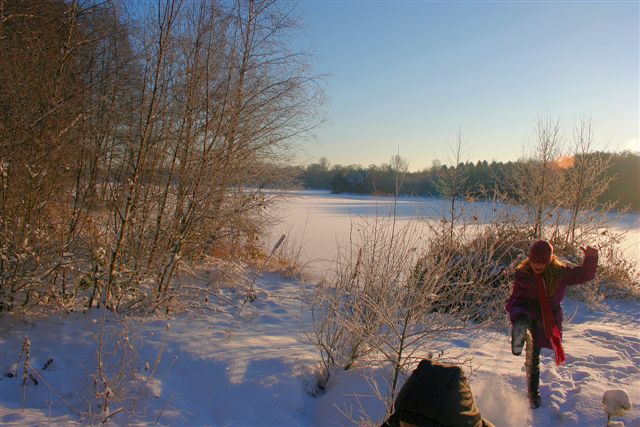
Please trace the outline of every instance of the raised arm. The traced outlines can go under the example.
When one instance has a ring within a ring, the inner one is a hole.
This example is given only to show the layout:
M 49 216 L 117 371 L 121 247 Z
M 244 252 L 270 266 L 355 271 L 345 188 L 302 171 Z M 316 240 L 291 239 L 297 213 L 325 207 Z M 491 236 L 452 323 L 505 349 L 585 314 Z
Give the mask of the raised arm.
M 585 247 L 587 248 L 581 247 L 580 248 L 584 255 L 582 266 L 568 267 L 566 279 L 568 285 L 573 285 L 582 284 L 591 280 L 595 277 L 598 263 L 598 250 L 590 246 Z

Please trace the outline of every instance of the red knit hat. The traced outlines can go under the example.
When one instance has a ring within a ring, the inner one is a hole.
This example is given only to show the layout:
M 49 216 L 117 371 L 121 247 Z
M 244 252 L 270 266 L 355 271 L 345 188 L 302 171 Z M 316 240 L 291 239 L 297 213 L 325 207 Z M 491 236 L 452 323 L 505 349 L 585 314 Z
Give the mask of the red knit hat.
M 550 243 L 545 240 L 538 240 L 532 244 L 530 250 L 528 258 L 530 262 L 540 263 L 545 265 L 550 263 L 553 252 L 553 247 Z

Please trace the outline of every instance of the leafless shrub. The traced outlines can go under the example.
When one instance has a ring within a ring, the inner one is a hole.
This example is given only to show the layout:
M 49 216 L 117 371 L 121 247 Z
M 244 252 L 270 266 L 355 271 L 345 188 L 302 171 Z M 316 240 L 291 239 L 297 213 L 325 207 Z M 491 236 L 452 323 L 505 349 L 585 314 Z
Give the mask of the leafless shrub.
M 309 297 L 314 325 L 312 340 L 320 351 L 325 377 L 319 387 L 323 388 L 334 365 L 346 370 L 360 357 L 374 350 L 379 340 L 379 332 L 384 326 L 382 309 L 402 281 L 411 270 L 411 259 L 415 259 L 416 246 L 411 247 L 410 242 L 417 234 L 410 235 L 408 227 L 394 232 L 395 222 L 376 217 L 369 223 L 366 219 L 352 225 L 350 244 L 339 247 L 333 275 L 315 289 Z
M 527 217 L 527 224 L 532 225 L 532 237 L 537 238 L 548 235 L 547 228 L 553 221 L 557 214 L 560 206 L 561 186 L 560 171 L 555 162 L 561 155 L 564 142 L 559 119 L 550 117 L 544 118 L 538 118 L 534 127 L 534 140 L 526 147 L 523 158 L 517 163 L 518 167 L 514 177 L 510 181 L 509 190 L 515 197 L 517 203 L 523 203 Z
M 449 167 L 443 166 L 437 176 L 436 187 L 442 196 L 449 203 L 448 214 L 443 216 L 448 222 L 450 240 L 453 241 L 457 222 L 460 220 L 464 212 L 464 205 L 460 203 L 461 199 L 466 199 L 470 191 L 469 178 L 463 167 L 466 160 L 468 147 L 462 136 L 462 131 L 459 131 L 455 143 L 448 146 L 447 160 Z
M 151 360 L 140 359 L 143 338 L 134 332 L 129 321 L 111 313 L 103 306 L 102 317 L 95 323 L 97 339 L 95 371 L 90 375 L 91 384 L 90 391 L 91 395 L 80 397 L 85 401 L 86 407 L 85 411 L 78 414 L 93 423 L 106 423 L 121 414 L 118 423 L 124 420 L 133 421 L 148 417 L 149 402 L 161 397 L 153 385 L 165 352 L 167 342 L 165 336 L 153 349 L 154 353 L 149 354 Z M 164 330 L 169 331 L 170 324 L 166 323 Z M 172 361 L 164 366 L 170 370 Z
M 434 253 L 435 243 L 420 232 L 416 221 L 400 226 L 393 219 L 374 217 L 353 224 L 351 242 L 339 248 L 335 272 L 313 290 L 308 297 L 313 319 L 313 330 L 309 337 L 319 350 L 324 371 L 318 386 L 324 389 L 335 369 L 348 369 L 357 361 L 379 357 L 391 370 L 386 404 L 390 404 L 397 391 L 401 376 L 408 366 L 421 358 L 420 354 L 431 339 L 469 327 L 463 320 L 471 317 L 478 310 L 466 301 L 475 286 L 470 280 L 465 281 L 448 273 L 453 267 L 464 271 L 464 259 L 456 259 L 454 251 Z
M 99 416 L 99 421 L 104 423 L 114 416 L 126 409 L 123 405 L 130 400 L 127 395 L 135 376 L 136 354 L 127 325 L 122 322 L 116 322 L 116 326 L 107 326 L 107 320 L 108 314 L 105 307 L 99 326 L 96 354 L 96 371 L 92 378 L 93 388 L 95 395 L 95 399 L 90 399 L 89 402 L 94 402 L 99 411 L 95 411 L 92 405 L 89 406 L 88 412 Z

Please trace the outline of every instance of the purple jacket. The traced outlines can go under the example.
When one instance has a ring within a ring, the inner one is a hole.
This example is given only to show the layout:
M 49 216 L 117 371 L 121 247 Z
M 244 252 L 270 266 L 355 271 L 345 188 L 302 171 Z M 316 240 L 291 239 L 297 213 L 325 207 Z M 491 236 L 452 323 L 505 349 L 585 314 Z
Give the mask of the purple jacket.
M 527 268 L 515 270 L 512 292 L 505 306 L 512 323 L 523 315 L 537 321 L 532 332 L 535 344 L 540 347 L 553 348 L 544 331 L 541 311 L 538 299 L 538 291 L 536 282 L 533 273 Z M 585 256 L 582 266 L 573 267 L 567 266 L 563 268 L 557 283 L 555 292 L 550 298 L 550 303 L 555 320 L 560 332 L 562 332 L 563 311 L 560 304 L 565 295 L 568 286 L 585 283 L 591 280 L 595 277 L 598 260 L 598 256 Z

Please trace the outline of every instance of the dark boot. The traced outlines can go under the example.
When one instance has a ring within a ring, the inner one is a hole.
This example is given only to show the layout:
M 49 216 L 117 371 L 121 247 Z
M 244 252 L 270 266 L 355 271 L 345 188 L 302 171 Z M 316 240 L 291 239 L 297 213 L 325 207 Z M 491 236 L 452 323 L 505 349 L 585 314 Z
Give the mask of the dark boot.
M 539 391 L 540 375 L 540 354 L 541 348 L 534 344 L 531 334 L 527 334 L 527 359 L 526 363 L 527 373 L 528 397 L 532 410 L 541 406 L 541 399 Z
M 512 353 L 517 356 L 521 355 L 527 333 L 528 325 L 528 321 L 526 317 L 522 317 L 515 320 L 512 327 L 511 335 L 511 339 Z

